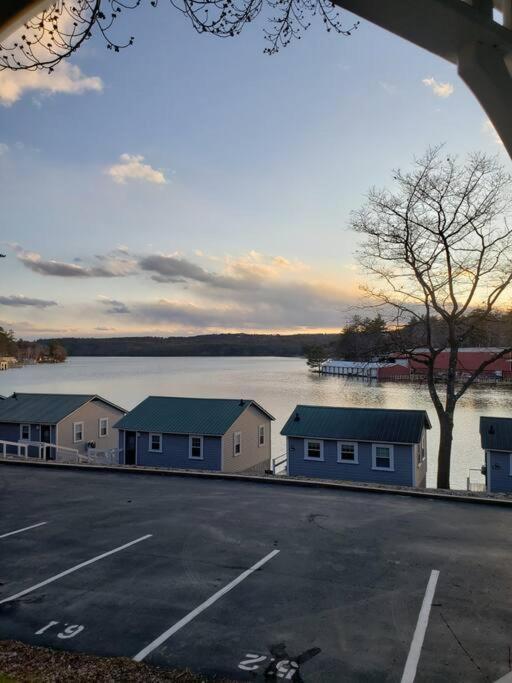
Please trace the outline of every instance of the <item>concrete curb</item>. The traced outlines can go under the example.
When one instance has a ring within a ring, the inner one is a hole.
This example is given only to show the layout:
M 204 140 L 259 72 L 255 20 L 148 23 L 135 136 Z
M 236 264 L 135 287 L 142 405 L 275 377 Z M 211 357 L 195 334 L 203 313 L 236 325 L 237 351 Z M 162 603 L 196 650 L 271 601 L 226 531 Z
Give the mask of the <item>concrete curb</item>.
M 285 476 L 225 473 L 220 472 L 168 469 L 134 466 L 119 466 L 76 464 L 34 461 L 0 460 L 0 465 L 6 465 L 66 469 L 77 471 L 104 471 L 127 474 L 145 474 L 163 476 L 205 478 L 282 485 L 350 491 L 362 493 L 387 494 L 453 502 L 474 503 L 487 505 L 512 506 L 512 498 L 502 498 L 486 496 L 467 495 L 463 493 L 445 493 L 440 491 L 384 486 L 363 485 L 355 483 L 309 479 L 297 478 Z

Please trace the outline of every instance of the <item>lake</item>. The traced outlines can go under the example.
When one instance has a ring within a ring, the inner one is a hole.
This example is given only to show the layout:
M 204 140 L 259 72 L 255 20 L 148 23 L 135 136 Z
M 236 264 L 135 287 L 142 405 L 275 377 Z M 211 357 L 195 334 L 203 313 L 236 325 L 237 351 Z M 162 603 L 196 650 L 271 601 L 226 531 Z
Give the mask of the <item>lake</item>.
M 231 398 L 253 398 L 274 415 L 272 447 L 274 457 L 284 453 L 285 442 L 278 432 L 297 403 L 351 406 L 426 409 L 434 426 L 428 435 L 428 486 L 435 486 L 438 433 L 435 414 L 426 387 L 407 383 L 385 383 L 372 385 L 356 380 L 309 373 L 304 359 L 293 358 L 197 357 L 133 358 L 107 357 L 71 357 L 65 364 L 28 366 L 0 373 L 0 394 L 7 395 L 14 391 L 33 392 L 98 393 L 129 410 L 148 395 L 197 396 Z M 480 468 L 483 462 L 483 453 L 480 447 L 478 424 L 480 415 L 511 416 L 512 391 L 505 387 L 482 386 L 471 388 L 459 403 L 456 416 L 451 482 L 452 488 L 465 488 L 469 468 Z

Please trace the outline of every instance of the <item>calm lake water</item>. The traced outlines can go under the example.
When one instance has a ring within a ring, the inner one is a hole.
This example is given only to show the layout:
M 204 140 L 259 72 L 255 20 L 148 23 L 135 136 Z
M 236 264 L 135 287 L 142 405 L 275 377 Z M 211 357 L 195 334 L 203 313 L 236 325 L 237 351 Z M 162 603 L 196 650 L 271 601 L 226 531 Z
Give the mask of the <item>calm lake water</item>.
M 434 426 L 428 435 L 428 485 L 435 486 L 438 433 L 435 416 L 426 387 L 403 383 L 386 383 L 371 385 L 360 381 L 319 375 L 308 372 L 304 359 L 290 358 L 191 357 L 143 358 L 107 358 L 75 357 L 60 365 L 36 365 L 0 373 L 0 394 L 7 395 L 15 391 L 79 393 L 98 393 L 129 410 L 148 395 L 159 395 L 251 398 L 262 404 L 277 419 L 273 424 L 273 456 L 284 453 L 285 442 L 278 432 L 297 403 L 349 406 L 426 409 Z M 470 389 L 461 401 L 457 410 L 451 484 L 455 488 L 465 488 L 469 467 L 480 468 L 483 459 L 478 430 L 479 415 L 511 416 L 511 389 L 481 386 Z

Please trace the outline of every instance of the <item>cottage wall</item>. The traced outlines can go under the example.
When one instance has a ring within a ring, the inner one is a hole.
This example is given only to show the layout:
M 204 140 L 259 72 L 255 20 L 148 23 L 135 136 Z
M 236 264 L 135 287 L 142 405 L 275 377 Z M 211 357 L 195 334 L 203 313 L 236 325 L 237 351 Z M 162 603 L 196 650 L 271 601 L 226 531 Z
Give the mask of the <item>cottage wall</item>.
M 101 450 L 115 448 L 118 444 L 118 430 L 112 427 L 125 413 L 99 400 L 93 400 L 83 405 L 58 423 L 58 446 L 77 449 L 81 453 L 87 453 L 87 442 L 96 442 L 96 448 Z M 84 422 L 84 439 L 78 443 L 74 443 L 73 423 Z M 108 418 L 108 433 L 106 437 L 100 437 L 99 426 L 99 420 L 104 417 Z
M 304 460 L 305 438 L 288 437 L 287 442 L 288 464 L 288 473 L 292 476 L 300 476 L 353 481 L 414 486 L 413 469 L 413 445 L 394 444 L 394 471 L 372 470 L 372 444 L 368 442 L 358 442 L 358 464 L 338 463 L 338 454 L 337 441 L 323 439 L 323 461 Z
M 237 419 L 223 437 L 222 442 L 223 472 L 240 472 L 253 470 L 260 471 L 270 468 L 271 452 L 271 420 L 252 404 Z M 239 456 L 234 456 L 234 432 L 241 432 L 241 452 Z M 265 437 L 265 442 L 263 446 L 259 446 L 258 435 L 258 429 L 260 425 L 264 425 Z
M 221 467 L 221 437 L 203 436 L 203 460 L 191 459 L 189 455 L 189 435 L 173 434 L 162 434 L 162 452 L 153 452 L 149 450 L 149 432 L 138 432 L 137 445 L 136 464 L 142 466 L 219 471 Z M 124 430 L 119 430 L 120 463 L 124 463 Z

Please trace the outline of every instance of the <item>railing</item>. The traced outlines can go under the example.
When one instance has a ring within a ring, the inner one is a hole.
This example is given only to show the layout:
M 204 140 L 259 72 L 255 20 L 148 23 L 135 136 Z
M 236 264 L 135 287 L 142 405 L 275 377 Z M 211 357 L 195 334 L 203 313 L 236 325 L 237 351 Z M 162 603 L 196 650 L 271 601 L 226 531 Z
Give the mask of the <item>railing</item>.
M 4 459 L 17 458 L 21 458 L 28 459 L 28 444 L 24 442 L 16 442 L 4 440 L 0 440 L 0 457 Z M 17 452 L 13 453 L 9 453 L 8 450 L 9 447 L 15 448 Z
M 65 447 L 50 443 L 35 441 L 19 441 L 17 442 L 4 440 L 0 440 L 0 457 L 4 459 L 36 459 L 45 460 L 52 459 L 51 457 L 54 453 L 56 461 L 65 454 L 77 457 L 79 452 L 76 449 Z M 31 452 L 35 454 L 31 456 Z
M 470 468 L 468 473 L 467 480 L 467 490 L 475 492 L 485 492 L 487 489 L 486 481 L 483 479 L 482 470 L 477 468 Z M 471 473 L 477 473 L 481 476 L 475 478 L 474 474 Z
M 287 474 L 287 463 L 288 459 L 287 452 L 277 457 L 272 460 L 272 470 L 273 474 L 278 475 L 282 475 Z

